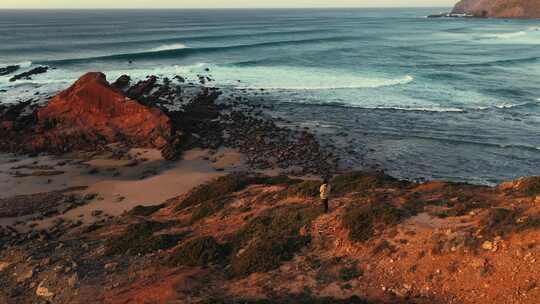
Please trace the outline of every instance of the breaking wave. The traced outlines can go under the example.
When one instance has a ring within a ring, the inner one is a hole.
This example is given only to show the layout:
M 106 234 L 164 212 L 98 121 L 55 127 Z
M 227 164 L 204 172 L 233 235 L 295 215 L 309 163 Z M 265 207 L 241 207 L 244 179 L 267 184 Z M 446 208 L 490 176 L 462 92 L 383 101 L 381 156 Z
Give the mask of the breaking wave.
M 174 44 L 167 44 L 156 47 L 149 50 L 149 52 L 157 52 L 173 50 L 185 49 L 188 48 L 185 44 L 180 43 L 176 43 Z

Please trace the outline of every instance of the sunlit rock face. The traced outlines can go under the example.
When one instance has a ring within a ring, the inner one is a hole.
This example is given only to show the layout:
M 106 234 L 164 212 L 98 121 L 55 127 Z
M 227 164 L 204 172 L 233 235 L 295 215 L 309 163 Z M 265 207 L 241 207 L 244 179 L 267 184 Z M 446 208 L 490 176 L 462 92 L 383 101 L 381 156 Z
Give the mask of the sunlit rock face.
M 128 98 L 120 91 L 110 86 L 103 73 L 87 73 L 66 90 L 61 92 L 50 101 L 48 105 L 37 113 L 37 135 L 34 139 L 33 145 L 38 150 L 70 150 L 73 146 L 77 147 L 91 146 L 119 142 L 145 147 L 161 148 L 166 145 L 171 132 L 171 123 L 169 117 L 159 109 L 145 106 L 134 100 Z
M 465 14 L 471 14 L 478 17 L 507 18 L 540 18 L 540 1 L 536 0 L 462 0 L 456 4 L 453 10 L 453 13 Z

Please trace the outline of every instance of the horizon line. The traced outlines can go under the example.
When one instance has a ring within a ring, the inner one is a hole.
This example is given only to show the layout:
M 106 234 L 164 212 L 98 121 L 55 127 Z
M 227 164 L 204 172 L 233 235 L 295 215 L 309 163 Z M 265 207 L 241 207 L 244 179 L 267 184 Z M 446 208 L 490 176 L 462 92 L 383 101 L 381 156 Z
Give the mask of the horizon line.
M 215 7 L 211 8 L 205 7 L 192 7 L 188 8 L 176 7 L 168 7 L 146 8 L 145 7 L 131 8 L 116 7 L 108 8 L 89 7 L 75 8 L 62 8 L 58 7 L 46 8 L 37 7 L 33 8 L 6 8 L 0 7 L 0 10 L 223 10 L 242 9 L 246 10 L 267 9 L 337 9 L 360 9 L 364 8 L 375 9 L 386 9 L 393 8 L 397 9 L 401 8 L 405 9 L 410 8 L 451 8 L 451 6 L 347 6 L 325 7 L 320 7 L 316 6 L 312 7 L 302 7 L 297 7 Z

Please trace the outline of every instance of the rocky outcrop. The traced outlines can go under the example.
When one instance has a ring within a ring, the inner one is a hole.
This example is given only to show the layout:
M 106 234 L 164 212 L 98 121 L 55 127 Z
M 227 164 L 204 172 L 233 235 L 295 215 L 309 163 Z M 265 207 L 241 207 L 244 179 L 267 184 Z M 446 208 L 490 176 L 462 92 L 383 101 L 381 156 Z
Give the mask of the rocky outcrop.
M 112 86 L 119 89 L 123 89 L 127 87 L 130 84 L 131 80 L 130 76 L 126 75 L 121 75 L 113 84 L 112 82 Z
M 44 66 L 40 66 L 32 69 L 26 72 L 21 73 L 16 75 L 11 78 L 10 77 L 10 82 L 13 82 L 22 79 L 30 80 L 32 75 L 42 74 L 47 72 L 49 68 L 49 67 Z
M 21 67 L 18 65 L 11 65 L 9 66 L 8 66 L 0 68 L 0 76 L 3 76 L 8 75 L 18 70 Z
M 462 0 L 455 6 L 452 13 L 461 14 L 469 14 L 478 17 L 505 18 L 540 18 L 540 1 L 536 0 Z
M 151 76 L 145 80 L 139 82 L 133 86 L 127 91 L 126 95 L 134 99 L 138 99 L 140 100 L 143 96 L 148 94 L 151 92 L 155 85 L 157 81 L 157 77 L 155 76 Z
M 132 99 L 126 97 L 119 91 L 109 85 L 104 74 L 100 73 L 87 73 L 70 87 L 53 98 L 46 107 L 39 110 L 37 114 L 37 122 L 36 135 L 32 144 L 36 150 L 58 151 L 60 152 L 118 142 L 144 147 L 162 148 L 166 145 L 172 132 L 171 120 L 159 109 L 145 106 Z

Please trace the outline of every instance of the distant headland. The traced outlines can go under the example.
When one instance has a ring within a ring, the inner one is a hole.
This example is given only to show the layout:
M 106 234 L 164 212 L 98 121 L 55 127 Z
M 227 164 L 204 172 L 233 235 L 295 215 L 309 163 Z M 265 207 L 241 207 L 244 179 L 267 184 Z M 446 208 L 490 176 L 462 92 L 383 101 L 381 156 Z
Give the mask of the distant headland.
M 431 15 L 428 17 L 464 17 L 487 18 L 514 18 L 531 19 L 540 18 L 540 2 L 536 0 L 462 0 L 457 3 L 451 12 Z

